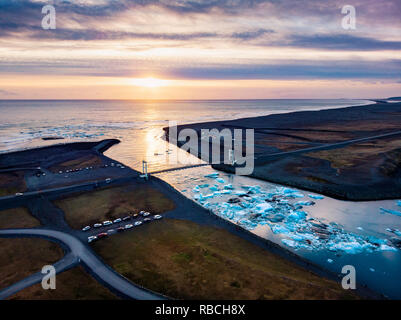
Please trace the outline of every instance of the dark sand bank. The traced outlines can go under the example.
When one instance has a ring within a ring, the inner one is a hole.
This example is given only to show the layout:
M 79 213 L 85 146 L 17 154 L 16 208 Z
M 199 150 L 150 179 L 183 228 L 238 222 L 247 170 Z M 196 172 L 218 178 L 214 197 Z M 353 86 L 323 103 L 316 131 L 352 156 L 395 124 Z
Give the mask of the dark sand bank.
M 178 126 L 178 131 L 187 128 L 195 129 L 200 133 L 200 129 L 255 129 L 255 168 L 250 176 L 272 182 L 296 187 L 324 194 L 339 199 L 359 201 L 400 198 L 401 194 L 401 103 L 384 103 L 317 111 L 305 111 L 224 121 L 202 123 Z M 213 168 L 228 172 L 234 172 L 234 167 L 226 164 L 214 164 Z

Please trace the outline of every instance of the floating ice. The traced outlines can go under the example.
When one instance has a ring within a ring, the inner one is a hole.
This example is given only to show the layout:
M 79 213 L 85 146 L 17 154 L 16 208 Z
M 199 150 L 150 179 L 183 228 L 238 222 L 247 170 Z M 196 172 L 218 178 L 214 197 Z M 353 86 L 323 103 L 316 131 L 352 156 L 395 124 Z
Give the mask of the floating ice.
M 192 190 L 194 191 L 192 192 L 200 192 L 200 190 L 199 186 L 195 186 Z
M 216 181 L 220 183 L 225 183 L 225 180 L 221 178 L 216 178 Z
M 330 259 L 327 259 L 328 264 L 329 263 L 333 263 L 333 260 L 329 258 Z
M 371 272 L 375 272 L 375 269 L 374 268 L 370 268 L 369 269 Z
M 362 231 L 365 230 L 361 227 L 357 227 L 358 230 Z
M 400 216 L 401 216 L 401 212 L 399 211 L 388 209 L 380 208 L 382 214 L 386 213 L 395 215 Z
M 324 199 L 324 196 L 318 195 L 309 194 L 308 196 L 313 199 L 319 200 Z
M 401 200 L 398 200 L 397 203 L 397 205 L 401 207 Z
M 315 202 L 311 201 L 299 201 L 294 204 L 295 205 L 306 206 L 310 206 L 315 205 Z
M 206 175 L 203 177 L 210 178 L 217 178 L 219 175 L 219 173 L 212 173 L 207 175 Z
M 209 187 L 209 184 L 201 184 L 203 185 L 198 185 L 199 188 L 205 188 Z
M 203 195 L 200 191 L 193 195 L 194 199 L 217 215 L 227 219 L 248 230 L 252 230 L 259 226 L 268 225 L 274 234 L 284 235 L 286 239 L 282 239 L 283 244 L 294 249 L 323 250 L 353 254 L 364 252 L 383 251 L 396 251 L 398 246 L 393 240 L 382 239 L 355 234 L 344 230 L 342 226 L 333 222 L 326 224 L 316 218 L 308 218 L 308 212 L 300 210 L 302 206 L 312 205 L 312 201 L 297 201 L 293 199 L 304 196 L 298 191 L 290 188 L 278 187 L 267 192 L 259 186 L 242 186 L 242 190 L 236 190 L 229 184 L 220 189 L 218 185 L 210 186 L 211 194 Z M 394 233 L 400 231 L 393 229 Z M 357 230 L 363 230 L 359 226 Z M 232 195 L 225 198 L 228 194 Z

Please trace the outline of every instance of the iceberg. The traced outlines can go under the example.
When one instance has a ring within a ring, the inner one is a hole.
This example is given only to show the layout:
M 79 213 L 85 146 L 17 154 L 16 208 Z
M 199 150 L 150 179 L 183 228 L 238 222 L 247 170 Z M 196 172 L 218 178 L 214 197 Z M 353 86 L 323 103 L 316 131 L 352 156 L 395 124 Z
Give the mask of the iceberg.
M 203 177 L 210 178 L 217 178 L 219 175 L 219 173 L 213 173 L 211 174 L 206 175 Z
M 225 183 L 225 180 L 221 178 L 216 178 L 216 181 L 220 183 Z
M 399 211 L 388 209 L 380 208 L 382 214 L 386 213 L 396 215 L 401 217 L 401 212 Z
M 309 194 L 308 196 L 313 199 L 320 200 L 324 199 L 324 196 L 319 195 L 315 195 Z

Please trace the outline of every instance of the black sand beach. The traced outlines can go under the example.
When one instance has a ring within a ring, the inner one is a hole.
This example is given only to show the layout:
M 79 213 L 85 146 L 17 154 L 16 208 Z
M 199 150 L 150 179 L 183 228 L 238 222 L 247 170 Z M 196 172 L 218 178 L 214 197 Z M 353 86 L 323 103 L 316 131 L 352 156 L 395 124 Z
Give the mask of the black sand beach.
M 196 129 L 199 137 L 202 129 L 255 129 L 255 167 L 251 177 L 316 192 L 338 199 L 358 201 L 379 200 L 401 198 L 401 102 L 383 103 L 317 111 L 304 111 L 232 120 L 184 125 L 178 126 L 178 131 L 188 128 Z M 222 163 L 212 165 L 216 169 L 234 173 L 234 166 Z M 163 128 L 167 133 L 169 128 Z

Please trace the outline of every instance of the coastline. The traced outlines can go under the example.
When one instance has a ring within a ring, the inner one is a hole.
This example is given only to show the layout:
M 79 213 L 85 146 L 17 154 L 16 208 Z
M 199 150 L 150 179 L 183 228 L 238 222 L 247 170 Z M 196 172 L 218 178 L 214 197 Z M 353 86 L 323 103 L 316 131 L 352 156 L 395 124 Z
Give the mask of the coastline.
M 166 182 L 156 177 L 152 177 L 149 181 L 145 182 L 138 177 L 140 173 L 127 167 L 124 176 L 113 180 L 112 185 L 121 185 L 122 181 L 132 183 L 136 185 L 149 185 L 164 194 L 178 206 L 174 209 L 165 213 L 167 218 L 187 220 L 203 225 L 211 227 L 223 229 L 243 239 L 288 261 L 293 264 L 318 276 L 338 282 L 339 282 L 339 276 L 313 263 L 270 241 L 262 238 L 228 221 L 217 216 L 194 201 L 184 196 L 173 187 Z M 42 216 L 39 211 L 34 215 L 40 218 L 44 228 L 57 230 L 71 235 L 80 239 L 84 246 L 90 250 L 90 246 L 86 242 L 86 235 L 76 230 L 71 230 L 65 222 L 62 214 L 57 215 L 48 213 Z M 55 146 L 10 153 L 13 162 L 26 163 L 27 156 L 31 163 L 41 159 L 46 161 L 60 155 L 60 145 Z M 71 190 L 65 190 L 61 188 L 46 195 L 46 190 L 42 189 L 38 194 L 39 198 L 48 197 L 46 201 L 53 200 L 68 194 L 80 193 L 102 187 L 98 181 L 94 186 L 71 186 Z M 114 140 L 106 140 L 96 143 L 76 143 L 64 145 L 61 147 L 73 150 L 77 149 L 84 150 L 103 150 L 118 142 Z M 33 194 L 26 197 L 13 197 L 13 199 L 0 199 L 0 209 L 27 205 L 35 199 Z M 357 292 L 361 297 L 366 298 L 378 299 L 384 297 L 379 294 L 365 287 L 359 286 Z M 10 167 L 6 160 L 7 155 L 3 155 L 0 159 L 1 167 Z M 105 285 L 115 293 L 117 288 L 109 287 L 107 283 L 98 279 Z M 109 161 L 115 160 L 102 155 L 103 158 Z M 109 175 L 113 174 L 111 170 L 106 169 Z M 31 156 L 37 152 L 37 156 Z M 72 155 L 67 155 L 68 159 Z M 106 188 L 106 183 L 102 186 Z M 63 153 L 62 157 L 66 157 Z M 6 200 L 3 204 L 2 200 Z
M 184 125 L 177 126 L 177 131 L 189 128 L 195 130 L 199 133 L 201 129 L 210 129 L 215 128 L 220 131 L 227 128 L 255 129 L 255 168 L 250 177 L 315 192 L 341 200 L 364 201 L 383 200 L 401 198 L 401 145 L 396 145 L 400 140 L 397 132 L 401 127 L 398 123 L 401 119 L 401 103 L 381 103 L 377 102 L 373 104 L 315 111 L 302 111 L 223 121 L 217 121 Z M 221 163 L 212 165 L 213 169 L 234 173 L 235 167 L 227 164 Z M 323 147 L 313 152 L 313 148 L 294 146 L 299 141 L 305 144 L 319 144 Z M 359 151 L 367 146 L 370 148 L 368 153 L 361 156 Z M 334 162 L 346 162 L 348 159 L 351 165 L 341 167 Z M 318 152 L 325 152 L 324 157 L 313 156 Z M 337 146 L 353 139 L 358 142 Z M 386 134 L 396 132 L 394 137 L 386 137 Z M 163 128 L 167 138 L 168 134 L 168 128 Z M 367 137 L 377 137 L 374 139 L 363 141 Z M 341 160 L 337 161 L 338 151 L 339 149 Z M 349 153 L 349 158 L 345 157 L 343 153 Z M 293 143 L 293 150 L 287 147 Z M 301 149 L 308 149 L 312 151 L 305 152 Z M 280 157 L 280 153 L 289 153 Z M 178 143 L 179 148 L 184 143 Z M 292 152 L 285 152 L 287 148 Z M 390 148 L 386 146 L 392 144 Z

